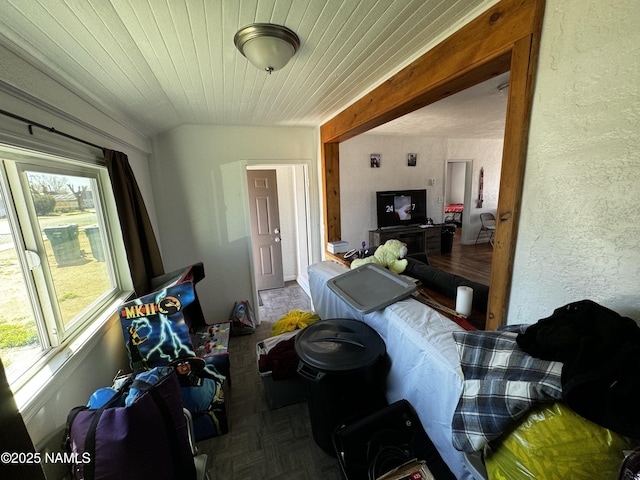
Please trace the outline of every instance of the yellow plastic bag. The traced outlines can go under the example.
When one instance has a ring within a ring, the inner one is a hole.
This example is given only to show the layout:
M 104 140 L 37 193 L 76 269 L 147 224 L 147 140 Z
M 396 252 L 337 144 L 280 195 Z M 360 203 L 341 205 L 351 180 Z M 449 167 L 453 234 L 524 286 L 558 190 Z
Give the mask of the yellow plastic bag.
M 272 327 L 270 336 L 275 336 L 286 332 L 305 328 L 320 319 L 318 315 L 313 313 L 300 310 L 292 310 L 283 317 L 278 320 Z
M 485 449 L 485 466 L 490 480 L 527 480 L 616 479 L 624 457 L 624 451 L 634 446 L 632 441 L 592 422 L 581 417 L 564 404 L 558 402 L 534 409 L 512 432 L 489 444 Z

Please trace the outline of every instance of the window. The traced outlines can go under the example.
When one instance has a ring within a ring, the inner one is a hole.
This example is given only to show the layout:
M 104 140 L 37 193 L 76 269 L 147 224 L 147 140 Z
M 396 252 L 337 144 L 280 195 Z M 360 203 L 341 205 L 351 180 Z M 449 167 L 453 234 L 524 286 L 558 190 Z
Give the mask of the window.
M 0 147 L 0 286 L 3 307 L 0 312 L 0 355 L 12 387 L 20 387 L 45 361 L 87 328 L 109 306 L 119 297 L 130 283 L 121 235 L 109 186 L 108 174 L 105 167 L 44 154 Z

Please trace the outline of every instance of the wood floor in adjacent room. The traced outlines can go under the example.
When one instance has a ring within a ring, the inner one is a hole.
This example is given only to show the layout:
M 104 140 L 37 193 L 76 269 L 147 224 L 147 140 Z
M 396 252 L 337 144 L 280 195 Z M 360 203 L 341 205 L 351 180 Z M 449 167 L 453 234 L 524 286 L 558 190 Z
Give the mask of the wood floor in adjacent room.
M 452 252 L 447 254 L 435 255 L 429 257 L 430 264 L 435 267 L 482 284 L 489 285 L 490 279 L 493 248 L 489 242 L 479 242 L 478 244 L 462 245 L 460 241 L 461 239 L 462 231 L 459 227 L 455 233 L 452 248 Z
M 231 338 L 229 345 L 232 383 L 228 397 L 229 434 L 199 442 L 198 447 L 209 456 L 209 474 L 212 480 L 340 480 L 341 476 L 338 461 L 324 452 L 313 439 L 306 402 L 271 410 L 267 406 L 264 389 L 257 368 L 256 344 L 269 336 L 272 324 L 293 309 L 311 310 L 310 299 L 296 282 L 288 282 L 284 288 L 259 292 L 264 306 L 254 306 L 260 313 L 262 322 L 255 332 L 249 335 Z

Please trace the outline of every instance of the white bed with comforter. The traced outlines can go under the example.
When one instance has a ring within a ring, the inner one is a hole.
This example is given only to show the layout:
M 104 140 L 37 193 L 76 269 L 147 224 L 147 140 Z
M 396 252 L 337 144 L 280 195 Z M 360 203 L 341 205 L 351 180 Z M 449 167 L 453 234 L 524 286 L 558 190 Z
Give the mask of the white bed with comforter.
M 387 399 L 389 403 L 405 398 L 413 405 L 427 433 L 454 475 L 459 479 L 474 479 L 468 467 L 463 453 L 455 449 L 452 443 L 452 418 L 463 388 L 463 380 L 459 357 L 452 332 L 464 330 L 438 312 L 411 298 L 397 302 L 381 310 L 365 314 L 360 313 L 337 296 L 326 284 L 329 279 L 348 271 L 346 266 L 331 261 L 324 261 L 309 267 L 309 284 L 314 309 L 321 319 L 340 318 L 353 318 L 361 320 L 376 330 L 384 340 L 391 364 L 387 379 Z

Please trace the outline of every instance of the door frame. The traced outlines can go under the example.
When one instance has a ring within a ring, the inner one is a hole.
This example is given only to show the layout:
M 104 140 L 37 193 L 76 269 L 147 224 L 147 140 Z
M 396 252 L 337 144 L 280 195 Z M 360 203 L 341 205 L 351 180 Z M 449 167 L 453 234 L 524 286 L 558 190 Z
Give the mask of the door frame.
M 278 170 L 274 168 L 246 168 L 245 173 L 247 178 L 251 232 L 251 247 L 254 264 L 254 278 L 258 292 L 265 290 L 283 288 L 285 284 L 284 271 L 284 251 L 282 243 L 282 221 L 280 217 L 280 196 L 278 188 Z M 269 224 L 269 232 L 260 234 L 257 230 L 259 230 L 261 221 L 267 220 Z M 266 210 L 264 217 L 260 216 L 260 208 L 256 203 L 264 200 L 266 193 L 267 203 L 261 202 Z M 269 260 L 269 274 L 264 272 L 265 265 L 261 265 L 261 260 Z M 265 184 L 262 188 L 256 187 L 256 181 L 265 180 Z M 268 250 L 268 258 L 264 258 L 265 250 Z
M 472 190 L 473 172 L 474 167 L 473 160 L 463 159 L 447 159 L 445 162 L 445 167 L 444 184 L 445 188 L 444 197 L 445 201 L 442 206 L 443 210 L 443 219 L 444 217 L 444 208 L 446 204 L 447 195 L 447 191 L 449 188 L 449 164 L 454 163 L 461 163 L 465 165 L 464 192 L 464 210 L 462 216 L 462 232 L 461 243 L 466 245 L 472 243 L 475 236 L 471 235 L 472 226 L 471 219 Z
M 282 160 L 270 159 L 260 160 L 244 160 L 245 179 L 247 170 L 251 169 L 255 170 L 274 169 L 281 167 L 293 167 L 294 173 L 294 180 L 296 187 L 296 200 L 299 202 L 303 200 L 304 212 L 304 222 L 300 220 L 300 214 L 296 220 L 296 240 L 297 283 L 309 294 L 307 271 L 308 266 L 313 263 L 312 220 L 313 215 L 312 210 L 312 192 L 310 192 L 310 160 Z M 251 279 L 254 296 L 257 297 L 256 272 L 252 253 L 252 236 L 250 225 L 248 225 L 250 237 L 249 243 Z M 250 222 L 250 217 L 248 201 L 248 189 L 244 190 L 247 221 Z M 283 192 L 278 187 L 278 202 L 282 201 L 281 196 Z M 285 283 L 289 280 L 285 276 Z
M 545 0 L 501 0 L 414 61 L 321 126 L 321 156 L 323 180 L 324 248 L 328 254 L 327 243 L 341 239 L 340 196 L 340 163 L 339 144 L 364 132 L 505 72 L 510 71 L 504 145 L 503 149 L 497 219 L 486 322 L 486 330 L 493 330 L 506 323 L 517 235 L 517 231 L 526 160 L 526 151 L 536 70 L 545 4 Z

